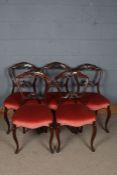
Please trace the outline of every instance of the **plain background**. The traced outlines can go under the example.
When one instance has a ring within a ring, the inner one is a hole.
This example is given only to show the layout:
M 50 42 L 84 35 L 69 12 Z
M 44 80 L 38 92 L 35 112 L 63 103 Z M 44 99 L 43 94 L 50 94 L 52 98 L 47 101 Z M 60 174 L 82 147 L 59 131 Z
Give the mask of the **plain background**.
M 101 67 L 105 70 L 105 76 L 102 83 L 102 93 L 108 97 L 113 103 L 117 103 L 117 95 L 116 91 L 117 87 L 117 82 L 116 78 L 117 74 L 117 0 L 0 0 L 0 101 L 1 105 L 5 98 L 10 92 L 11 83 L 10 83 L 7 72 L 7 68 L 11 65 L 18 62 L 23 61 L 27 61 L 40 66 L 53 61 L 57 61 L 65 63 L 71 66 L 75 66 L 84 63 L 92 63 L 97 65 Z

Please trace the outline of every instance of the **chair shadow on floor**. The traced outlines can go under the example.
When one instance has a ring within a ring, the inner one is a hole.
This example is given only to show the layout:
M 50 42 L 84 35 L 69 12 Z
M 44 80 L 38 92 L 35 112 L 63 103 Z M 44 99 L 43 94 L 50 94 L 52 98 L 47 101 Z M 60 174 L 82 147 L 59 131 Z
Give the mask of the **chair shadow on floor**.
M 21 146 L 19 151 L 22 151 L 20 150 L 25 149 L 26 145 L 27 147 L 32 141 L 33 143 L 33 139 L 34 141 L 37 137 L 36 130 L 31 130 L 27 131 L 24 135 L 23 133 L 22 136 L 19 140 L 19 142 Z
M 105 131 L 104 125 L 105 115 L 103 114 L 98 114 L 97 117 L 97 122 L 101 129 L 103 129 Z M 105 113 L 106 113 L 106 112 L 105 111 Z
M 65 133 L 65 138 L 61 140 L 63 140 L 61 148 L 61 151 L 65 149 L 63 148 L 66 148 L 68 145 L 69 144 L 74 141 L 72 141 L 76 135 L 72 134 L 74 133 L 67 134 L 67 135 L 66 137 L 66 133 Z M 49 134 L 46 133 L 46 136 L 45 133 L 41 133 L 39 143 L 43 148 L 44 146 L 44 150 L 45 148 L 48 152 L 49 150 L 48 143 L 47 143 L 47 139 L 50 139 L 49 138 Z M 55 137 L 54 136 L 53 143 L 53 147 L 55 151 L 56 149 L 56 144 L 57 142 Z M 59 132 L 67 132 L 69 132 L 67 133 L 71 132 L 64 127 L 61 128 L 62 131 Z M 48 138 L 46 139 L 41 139 L 43 138 L 41 137 L 45 137 Z M 64 137 L 64 134 L 62 134 L 61 137 Z
M 66 131 L 65 132 L 68 132 L 67 136 L 65 136 L 65 138 L 63 139 L 61 138 L 62 142 L 61 149 L 62 152 L 66 147 L 74 142 L 73 140 L 74 140 L 76 136 L 77 138 L 77 134 L 71 133 L 71 131 L 70 131 L 66 128 L 67 129 L 63 128 L 61 129 L 63 129 L 61 137 L 63 137 L 64 137 L 64 134 L 63 135 L 64 131 L 64 130 L 68 130 Z
M 50 134 L 48 129 L 48 133 L 44 133 L 44 132 L 36 134 L 38 135 L 38 141 L 40 146 L 42 146 L 42 148 L 48 151 L 51 150 L 49 148 L 48 141 L 49 143 Z M 53 142 L 53 150 L 54 148 L 54 140 Z
M 109 139 L 110 141 L 111 136 L 110 135 L 105 133 L 105 132 L 102 131 L 102 135 L 98 132 L 100 132 L 100 127 L 98 123 L 97 128 L 97 138 L 99 135 L 99 139 L 96 140 L 94 144 L 95 144 L 95 148 L 99 147 L 100 146 L 104 143 L 105 144 Z M 88 132 L 86 133 L 90 133 L 91 132 L 90 128 L 85 128 L 84 126 L 83 133 L 79 133 L 78 136 L 79 141 L 80 141 L 88 148 L 89 148 L 90 151 L 90 144 L 88 142 L 88 137 L 90 136 L 90 134 L 88 134 L 89 136 L 85 136 L 87 135 L 84 133 Z

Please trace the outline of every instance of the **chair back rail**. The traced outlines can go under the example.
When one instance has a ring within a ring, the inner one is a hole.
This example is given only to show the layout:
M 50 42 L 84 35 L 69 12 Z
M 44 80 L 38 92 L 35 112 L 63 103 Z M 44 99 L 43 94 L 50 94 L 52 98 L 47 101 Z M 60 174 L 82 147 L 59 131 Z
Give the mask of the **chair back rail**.
M 96 88 L 96 92 L 100 93 L 100 88 L 101 80 L 103 76 L 104 71 L 99 67 L 95 65 L 86 63 L 87 64 L 82 64 L 75 69 L 77 69 L 85 74 L 89 77 L 89 82 L 88 86 L 93 88 L 93 91 L 95 87 Z
M 8 68 L 8 73 L 12 82 L 12 89 L 11 94 L 13 94 L 16 90 L 17 92 L 17 88 L 16 77 L 24 72 L 31 70 L 36 70 L 37 68 L 36 66 L 30 63 L 26 62 L 19 62 L 21 63 L 17 63 L 13 65 Z M 24 87 L 26 86 L 27 88 L 27 86 L 31 87 L 31 85 L 34 90 L 35 88 L 36 79 L 35 79 L 31 82 L 30 82 L 27 80 L 23 81 L 25 80 L 22 80 L 22 86 Z

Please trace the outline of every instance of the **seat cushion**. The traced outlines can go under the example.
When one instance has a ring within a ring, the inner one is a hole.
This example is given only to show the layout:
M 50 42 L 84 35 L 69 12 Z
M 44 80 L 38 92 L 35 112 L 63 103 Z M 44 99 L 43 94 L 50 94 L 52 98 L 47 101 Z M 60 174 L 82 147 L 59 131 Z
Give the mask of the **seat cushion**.
M 46 96 L 48 107 L 53 110 L 57 110 L 57 109 L 59 105 L 61 100 L 60 99 L 63 95 L 64 97 L 66 93 L 64 92 L 61 93 L 57 92 L 48 92 Z
M 88 92 L 84 94 L 82 98 L 80 98 L 80 101 L 85 105 L 90 108 L 90 109 L 95 111 L 98 110 L 105 108 L 107 108 L 110 104 L 110 102 L 107 98 L 100 94 L 96 93 L 91 93 L 89 92 L 88 94 Z
M 73 98 L 75 99 L 71 98 L 65 99 L 66 98 L 62 99 L 60 105 L 58 106 L 65 104 L 82 104 L 79 99 L 80 98 Z
M 71 103 L 73 104 L 64 104 L 60 106 L 59 107 L 56 112 L 56 117 L 57 123 L 60 123 L 62 125 L 67 125 L 77 127 L 82 126 L 87 124 L 91 124 L 92 122 L 96 121 L 96 117 L 93 111 L 92 111 L 87 107 L 82 104 L 78 103 L 79 104 L 75 103 Z
M 29 100 L 24 100 L 21 95 L 21 93 L 17 92 L 16 93 L 9 95 L 4 102 L 4 106 L 8 109 L 11 109 L 16 110 L 20 107 L 25 103 L 29 103 L 27 104 L 31 103 L 30 104 L 36 103 L 38 103 L 36 104 L 41 103 L 42 100 L 31 99 Z M 24 92 L 24 94 L 23 92 L 24 96 L 28 96 L 29 94 L 29 92 Z
M 4 106 L 8 109 L 12 109 L 17 110 L 24 102 L 20 93 L 21 92 L 18 92 L 14 93 L 10 95 L 6 98 L 4 102 Z M 30 93 L 25 92 L 24 91 L 24 95 L 26 96 Z
M 34 129 L 32 128 L 37 128 L 43 126 L 49 126 L 50 123 L 52 123 L 53 119 L 52 113 L 51 112 L 47 106 L 48 105 L 40 104 L 26 104 L 24 105 L 17 110 L 13 116 L 12 120 L 14 125 L 15 124 L 18 127 L 24 127 Z

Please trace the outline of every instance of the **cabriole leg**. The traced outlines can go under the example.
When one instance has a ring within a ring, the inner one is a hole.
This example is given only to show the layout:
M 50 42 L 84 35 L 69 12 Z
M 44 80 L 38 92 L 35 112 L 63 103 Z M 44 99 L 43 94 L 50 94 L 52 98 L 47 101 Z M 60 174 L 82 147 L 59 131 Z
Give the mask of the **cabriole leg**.
M 60 152 L 60 144 L 61 146 L 60 139 L 60 125 L 58 123 L 55 129 L 56 137 L 58 143 L 56 151 L 57 153 Z
M 7 124 L 8 129 L 7 130 L 7 134 L 11 133 L 10 132 L 10 123 L 8 119 L 7 112 L 8 114 L 8 110 L 5 106 L 4 113 L 4 118 Z
M 97 132 L 96 122 L 93 122 L 92 127 L 93 130 L 92 131 L 91 144 L 91 151 L 94 152 L 95 152 L 95 149 L 93 145 L 94 140 L 96 136 Z
M 13 138 L 16 144 L 16 148 L 15 153 L 16 155 L 19 151 L 19 145 L 16 134 L 16 128 L 17 130 L 16 125 L 13 125 L 12 134 L 13 134 Z
M 50 135 L 49 144 L 50 152 L 53 153 L 54 151 L 53 150 L 53 146 L 52 145 L 54 133 L 54 129 L 52 125 L 50 125 Z
M 111 115 L 111 111 L 110 106 L 108 106 L 107 111 L 107 117 L 105 123 L 105 130 L 108 134 L 109 132 L 108 127 L 108 123 L 110 119 Z

